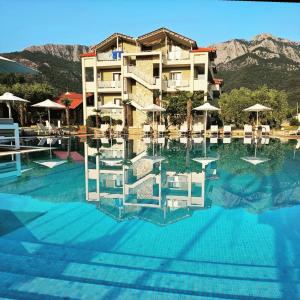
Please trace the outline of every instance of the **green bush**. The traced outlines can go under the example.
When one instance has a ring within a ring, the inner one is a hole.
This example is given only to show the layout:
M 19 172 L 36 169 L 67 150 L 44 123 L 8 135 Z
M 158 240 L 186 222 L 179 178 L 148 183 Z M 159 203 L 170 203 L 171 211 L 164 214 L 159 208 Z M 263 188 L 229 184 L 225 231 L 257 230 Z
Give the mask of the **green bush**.
M 86 126 L 92 128 L 90 127 L 95 127 L 95 122 L 96 124 L 95 120 L 95 116 L 94 115 L 90 115 L 87 119 L 86 122 Z
M 110 117 L 108 116 L 105 116 L 101 117 L 101 124 L 110 124 Z M 113 125 L 122 124 L 122 120 L 119 119 L 115 119 L 111 118 L 111 124 Z
M 300 120 L 299 122 L 298 118 L 294 117 L 290 120 L 290 126 L 300 126 Z

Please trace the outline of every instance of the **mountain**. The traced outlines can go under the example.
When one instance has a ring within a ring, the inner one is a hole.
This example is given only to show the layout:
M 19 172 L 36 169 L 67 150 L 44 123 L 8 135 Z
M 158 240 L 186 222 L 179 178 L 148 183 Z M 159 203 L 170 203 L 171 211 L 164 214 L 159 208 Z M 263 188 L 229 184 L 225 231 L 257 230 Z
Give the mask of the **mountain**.
M 265 84 L 269 87 L 287 91 L 289 98 L 289 104 L 294 105 L 300 97 L 300 43 L 281 38 L 275 37 L 270 34 L 261 34 L 256 36 L 250 41 L 236 39 L 221 43 L 212 45 L 217 49 L 217 56 L 216 62 L 218 69 L 218 77 L 224 78 L 224 90 L 229 91 L 234 88 L 238 88 L 244 86 L 253 89 L 261 85 Z
M 80 45 L 68 45 L 48 44 L 44 44 L 46 45 L 36 46 L 31 46 L 24 49 L 24 51 L 28 51 L 33 53 L 38 52 L 42 52 L 42 53 L 51 55 L 64 59 L 71 61 L 77 62 L 80 61 L 80 54 L 85 53 L 83 52 L 88 52 L 88 46 Z
M 22 51 L 18 52 L 4 53 L 3 56 L 17 61 L 25 65 L 38 70 L 43 74 L 34 79 L 40 81 L 45 81 L 51 84 L 57 89 L 57 93 L 59 94 L 67 90 L 81 93 L 82 88 L 81 77 L 81 71 L 80 54 L 88 51 L 88 46 L 80 45 L 63 45 L 48 44 L 40 46 L 33 46 L 26 48 Z

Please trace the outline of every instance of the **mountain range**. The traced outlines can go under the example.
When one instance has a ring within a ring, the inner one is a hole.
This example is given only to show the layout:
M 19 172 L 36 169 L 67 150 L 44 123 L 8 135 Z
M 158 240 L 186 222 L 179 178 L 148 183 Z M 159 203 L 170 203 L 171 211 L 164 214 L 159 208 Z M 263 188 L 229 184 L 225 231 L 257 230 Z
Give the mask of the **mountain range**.
M 215 61 L 218 68 L 218 72 L 217 77 L 224 78 L 224 90 L 229 91 L 234 88 L 245 87 L 253 89 L 261 85 L 265 84 L 269 87 L 287 91 L 290 104 L 294 105 L 300 97 L 300 43 L 281 38 L 276 37 L 270 34 L 259 34 L 249 41 L 241 39 L 235 39 L 228 41 L 211 45 L 217 49 L 217 57 Z M 89 47 L 84 45 L 67 45 L 48 44 L 39 46 L 31 46 L 19 52 L 3 53 L 4 56 L 18 61 L 28 66 L 36 68 L 42 72 L 43 80 L 47 81 L 55 87 L 60 92 L 68 90 L 79 92 L 81 91 L 81 68 L 79 55 L 88 51 Z

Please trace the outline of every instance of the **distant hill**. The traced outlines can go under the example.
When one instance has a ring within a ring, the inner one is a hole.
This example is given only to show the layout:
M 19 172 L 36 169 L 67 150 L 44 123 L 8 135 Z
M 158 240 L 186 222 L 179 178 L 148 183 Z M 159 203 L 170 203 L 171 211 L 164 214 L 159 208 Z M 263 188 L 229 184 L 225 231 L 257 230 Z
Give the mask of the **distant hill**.
M 224 90 L 229 91 L 234 88 L 238 88 L 243 86 L 253 89 L 261 85 L 265 84 L 273 88 L 288 91 L 290 105 L 294 105 L 296 101 L 300 101 L 300 43 L 281 38 L 275 37 L 269 34 L 261 34 L 256 36 L 250 41 L 236 39 L 212 45 L 217 49 L 217 57 L 216 62 L 219 71 L 217 76 L 224 79 Z M 81 68 L 79 55 L 88 51 L 88 46 L 82 45 L 65 45 L 47 44 L 40 46 L 33 46 L 26 48 L 22 51 L 3 54 L 4 56 L 18 61 L 26 65 L 40 70 L 43 74 L 43 79 L 53 85 L 59 92 L 63 92 L 67 89 L 77 92 L 81 92 Z
M 81 45 L 62 45 L 48 44 L 41 46 L 33 46 L 26 48 L 22 51 L 18 52 L 4 53 L 2 55 L 8 58 L 13 59 L 25 65 L 39 70 L 42 74 L 36 79 L 43 81 L 47 81 L 57 89 L 58 93 L 64 92 L 68 90 L 80 93 L 82 91 L 81 72 L 80 54 L 88 51 L 88 47 Z
M 291 105 L 295 105 L 296 101 L 300 101 L 300 43 L 291 41 L 284 39 L 275 37 L 269 34 L 262 34 L 255 37 L 250 41 L 241 40 L 237 39 L 213 45 L 217 50 L 218 58 L 215 60 L 219 71 L 218 76 L 225 79 L 224 90 L 227 91 L 244 86 L 253 89 L 263 84 L 265 84 L 272 88 L 282 90 L 286 90 L 289 96 L 289 101 Z

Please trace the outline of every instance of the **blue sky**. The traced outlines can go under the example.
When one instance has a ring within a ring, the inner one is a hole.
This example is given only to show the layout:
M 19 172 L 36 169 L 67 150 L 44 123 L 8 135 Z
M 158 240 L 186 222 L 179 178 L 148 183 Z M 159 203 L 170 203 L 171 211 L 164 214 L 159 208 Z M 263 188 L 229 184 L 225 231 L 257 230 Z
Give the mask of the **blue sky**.
M 121 32 L 133 36 L 138 36 L 160 27 L 164 26 L 195 39 L 201 47 L 214 43 L 236 38 L 250 39 L 260 33 L 268 33 L 300 42 L 300 4 L 221 1 L 221 0 L 101 0 L 0 0 L 0 9 L 1 13 L 0 24 L 0 52 L 18 51 L 28 46 L 48 43 L 71 44 L 80 44 L 91 45 L 97 43 L 114 32 Z

